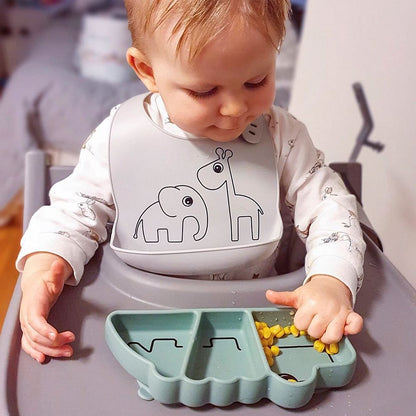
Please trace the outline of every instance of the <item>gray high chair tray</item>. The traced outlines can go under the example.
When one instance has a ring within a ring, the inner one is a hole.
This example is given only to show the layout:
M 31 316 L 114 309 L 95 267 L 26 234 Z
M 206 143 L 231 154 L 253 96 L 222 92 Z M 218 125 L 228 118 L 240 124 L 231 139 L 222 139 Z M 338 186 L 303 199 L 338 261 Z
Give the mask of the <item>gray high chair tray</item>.
M 20 350 L 19 310 L 20 290 L 18 282 L 6 317 L 0 339 L 0 415 L 18 416 L 79 415 L 191 415 L 202 411 L 216 416 L 225 412 L 248 416 L 256 413 L 266 416 L 298 413 L 310 415 L 414 415 L 413 399 L 416 382 L 416 357 L 413 338 L 416 331 L 416 292 L 374 243 L 373 234 L 362 212 L 367 248 L 365 259 L 365 282 L 358 296 L 356 310 L 365 317 L 365 327 L 361 333 L 349 339 L 356 353 L 356 368 L 350 382 L 345 387 L 317 390 L 309 402 L 294 411 L 279 407 L 266 398 L 251 404 L 234 403 L 226 407 L 217 407 L 208 403 L 197 409 L 179 404 L 163 404 L 157 400 L 147 401 L 137 396 L 138 386 L 133 377 L 121 367 L 105 341 L 105 324 L 107 316 L 114 311 L 129 310 L 152 316 L 163 313 L 165 318 L 175 313 L 172 309 L 187 308 L 189 316 L 198 317 L 202 310 L 214 308 L 224 311 L 238 310 L 243 315 L 252 310 L 260 311 L 271 306 L 264 297 L 265 289 L 291 290 L 304 278 L 302 269 L 277 277 L 246 281 L 200 281 L 151 275 L 134 269 L 122 263 L 106 243 L 102 246 L 86 268 L 85 274 L 79 286 L 65 288 L 49 319 L 60 330 L 70 329 L 76 333 L 73 359 L 53 359 L 41 366 Z M 47 190 L 52 183 L 68 174 L 68 169 L 46 169 L 42 154 L 34 154 L 29 161 L 25 212 L 26 220 L 37 207 L 45 203 Z

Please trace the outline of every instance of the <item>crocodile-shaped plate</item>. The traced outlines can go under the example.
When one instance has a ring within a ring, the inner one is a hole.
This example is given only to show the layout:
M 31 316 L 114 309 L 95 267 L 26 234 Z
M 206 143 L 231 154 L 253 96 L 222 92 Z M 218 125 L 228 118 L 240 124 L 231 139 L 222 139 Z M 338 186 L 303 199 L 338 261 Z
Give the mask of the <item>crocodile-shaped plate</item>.
M 348 383 L 353 375 L 356 359 L 356 353 L 348 339 L 344 338 L 339 344 L 339 352 L 334 355 L 317 352 L 307 336 L 294 337 L 290 335 L 276 340 L 281 352 L 274 360 L 274 364 L 269 366 L 256 330 L 255 321 L 264 321 L 270 326 L 276 325 L 287 326 L 293 324 L 293 309 L 260 308 L 256 309 L 220 309 L 133 311 L 115 311 L 108 316 L 106 322 L 106 341 L 115 357 L 126 371 L 136 378 L 139 384 L 139 396 L 148 400 L 155 399 L 165 404 L 181 403 L 194 408 L 209 403 L 219 406 L 227 406 L 234 402 L 251 403 L 267 398 L 278 405 L 287 408 L 297 408 L 307 404 L 316 389 L 339 387 Z

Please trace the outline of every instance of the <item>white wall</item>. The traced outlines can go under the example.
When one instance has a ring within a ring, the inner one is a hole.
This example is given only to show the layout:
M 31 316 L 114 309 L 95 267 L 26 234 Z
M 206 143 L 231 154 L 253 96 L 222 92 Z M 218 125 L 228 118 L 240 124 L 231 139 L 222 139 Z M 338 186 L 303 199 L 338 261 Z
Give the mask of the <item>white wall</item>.
M 293 114 L 306 123 L 317 147 L 325 151 L 328 162 L 348 160 L 362 123 L 361 117 L 351 85 L 359 80 L 363 85 L 375 124 L 370 140 L 383 142 L 386 146 L 382 153 L 377 153 L 364 146 L 357 160 L 363 164 L 363 204 L 366 212 L 382 240 L 387 256 L 416 288 L 416 93 L 416 0 L 403 0 L 396 2 L 389 0 L 309 0 L 302 40 L 299 52 L 290 109 Z

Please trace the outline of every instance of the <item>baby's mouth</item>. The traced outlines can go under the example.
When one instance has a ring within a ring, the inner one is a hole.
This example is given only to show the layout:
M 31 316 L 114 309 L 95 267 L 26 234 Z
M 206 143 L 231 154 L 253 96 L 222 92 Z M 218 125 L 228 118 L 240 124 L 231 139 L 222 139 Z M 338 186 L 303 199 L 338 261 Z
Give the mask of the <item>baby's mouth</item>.
M 233 131 L 240 130 L 240 127 L 233 127 L 231 128 L 222 128 L 222 130 L 227 131 Z
M 238 119 L 234 120 L 226 120 L 230 123 L 224 123 L 224 125 L 220 125 L 216 127 L 220 129 L 222 130 L 232 132 L 239 131 L 243 132 L 252 120 L 253 119 L 248 116 L 244 117 L 244 116 Z
M 235 124 L 231 124 L 222 126 L 221 125 L 216 127 L 220 129 L 220 130 L 229 131 L 231 131 L 244 130 L 245 126 L 246 125 L 242 126 L 242 123 L 233 123 Z

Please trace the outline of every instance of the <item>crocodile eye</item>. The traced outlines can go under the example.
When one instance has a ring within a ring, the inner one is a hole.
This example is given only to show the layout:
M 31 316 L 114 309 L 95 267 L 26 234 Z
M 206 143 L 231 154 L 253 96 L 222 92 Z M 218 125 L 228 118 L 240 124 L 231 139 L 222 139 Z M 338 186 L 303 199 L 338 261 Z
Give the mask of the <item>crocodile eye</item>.
M 215 173 L 220 173 L 222 172 L 224 168 L 222 164 L 220 163 L 216 163 L 213 165 L 213 169 Z
M 187 207 L 191 206 L 193 203 L 193 198 L 190 196 L 185 196 L 182 200 L 183 205 Z

